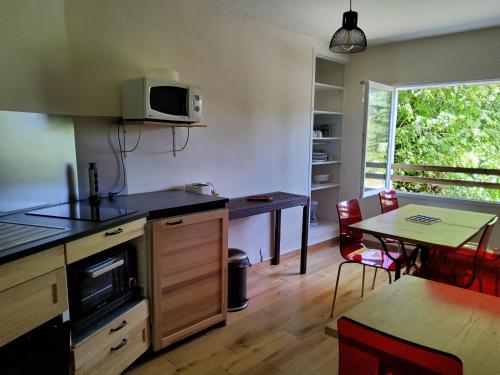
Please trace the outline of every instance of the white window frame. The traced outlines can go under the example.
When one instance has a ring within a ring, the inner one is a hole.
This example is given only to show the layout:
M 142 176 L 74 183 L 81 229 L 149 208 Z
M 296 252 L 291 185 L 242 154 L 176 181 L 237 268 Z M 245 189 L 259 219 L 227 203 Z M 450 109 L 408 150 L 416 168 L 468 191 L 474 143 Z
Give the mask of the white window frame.
M 372 81 L 362 81 L 363 89 L 364 118 L 362 157 L 362 163 L 360 197 L 364 198 L 376 195 L 382 190 L 391 188 L 392 185 L 391 180 L 392 170 L 391 166 L 394 161 L 398 98 L 401 90 L 421 89 L 443 87 L 462 86 L 488 84 L 500 84 L 500 79 L 486 79 L 484 80 L 460 81 L 437 83 L 431 83 L 396 85 L 393 86 Z M 388 156 L 388 161 L 386 167 L 386 176 L 384 189 L 374 189 L 365 193 L 366 146 L 366 140 L 368 120 L 368 107 L 369 89 L 370 85 L 384 89 L 393 89 L 391 105 L 391 115 L 389 133 Z M 399 192 L 400 194 L 408 196 L 414 196 L 429 197 L 433 199 L 446 199 L 459 200 L 473 203 L 477 202 L 479 203 L 500 205 L 500 202 L 493 202 L 464 198 L 450 197 L 443 195 L 431 195 L 419 193 L 405 192 Z
M 381 191 L 390 188 L 391 184 L 391 168 L 394 158 L 394 151 L 395 131 L 397 111 L 397 87 L 368 80 L 369 81 L 362 81 L 363 89 L 364 116 L 363 139 L 362 153 L 360 198 L 364 198 L 376 195 Z M 391 92 L 391 112 L 390 117 L 388 145 L 386 165 L 386 174 L 384 188 L 380 189 L 374 189 L 369 191 L 365 191 L 366 152 L 368 117 L 368 108 L 370 87 L 372 87 Z

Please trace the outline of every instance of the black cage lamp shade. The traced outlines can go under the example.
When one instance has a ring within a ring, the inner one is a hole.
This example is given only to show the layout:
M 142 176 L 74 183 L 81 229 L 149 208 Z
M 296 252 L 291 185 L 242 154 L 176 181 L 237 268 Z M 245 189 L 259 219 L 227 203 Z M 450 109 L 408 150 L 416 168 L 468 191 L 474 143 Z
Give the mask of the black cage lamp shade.
M 364 33 L 358 26 L 357 28 L 358 13 L 351 10 L 343 14 L 342 27 L 335 32 L 331 40 L 329 49 L 333 52 L 342 53 L 353 53 L 365 51 L 367 47 L 367 41 Z

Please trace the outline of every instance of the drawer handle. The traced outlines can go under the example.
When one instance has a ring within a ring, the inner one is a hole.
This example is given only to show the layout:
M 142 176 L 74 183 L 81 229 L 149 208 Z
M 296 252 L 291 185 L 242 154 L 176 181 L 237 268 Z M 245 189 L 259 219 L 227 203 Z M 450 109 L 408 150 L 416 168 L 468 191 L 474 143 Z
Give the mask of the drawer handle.
M 118 331 L 125 327 L 127 325 L 127 321 L 124 320 L 120 325 L 114 328 L 112 328 L 110 329 L 110 333 L 113 333 Z
M 119 234 L 123 232 L 123 229 L 121 228 L 117 228 L 116 230 L 109 232 L 105 232 L 106 237 L 107 236 L 111 236 Z
M 127 339 L 124 338 L 121 343 L 114 347 L 111 347 L 111 351 L 114 351 L 118 350 L 127 344 Z
M 181 219 L 173 222 L 167 222 L 166 225 L 178 225 L 183 223 L 183 220 Z

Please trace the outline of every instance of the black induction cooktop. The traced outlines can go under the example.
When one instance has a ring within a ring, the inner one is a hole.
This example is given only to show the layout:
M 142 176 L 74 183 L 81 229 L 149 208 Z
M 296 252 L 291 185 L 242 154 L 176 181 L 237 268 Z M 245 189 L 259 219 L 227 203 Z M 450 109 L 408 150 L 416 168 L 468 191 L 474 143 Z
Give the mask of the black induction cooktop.
M 133 213 L 137 211 L 124 208 L 105 207 L 101 207 L 97 205 L 91 205 L 86 202 L 74 202 L 76 203 L 71 203 L 48 207 L 28 212 L 26 214 L 30 215 L 50 217 L 63 218 L 99 222 L 103 222 Z

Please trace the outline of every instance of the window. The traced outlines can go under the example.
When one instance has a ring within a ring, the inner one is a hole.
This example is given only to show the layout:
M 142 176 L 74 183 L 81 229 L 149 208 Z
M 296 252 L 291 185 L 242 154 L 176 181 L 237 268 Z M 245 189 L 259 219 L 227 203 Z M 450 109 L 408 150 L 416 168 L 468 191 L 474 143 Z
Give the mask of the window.
M 500 197 L 500 83 L 491 82 L 398 88 L 398 89 L 368 81 L 365 85 L 365 138 L 363 181 L 362 191 L 364 196 L 371 195 L 393 184 L 397 191 L 402 191 L 498 202 Z
M 393 112 L 395 97 L 393 87 L 370 81 L 366 82 L 364 99 L 365 103 L 365 118 L 364 147 L 363 151 L 364 167 L 362 181 L 363 185 L 362 187 L 363 197 L 374 194 L 388 186 L 388 181 L 390 181 L 390 165 L 392 153 L 392 133 L 391 128 L 394 116 Z

